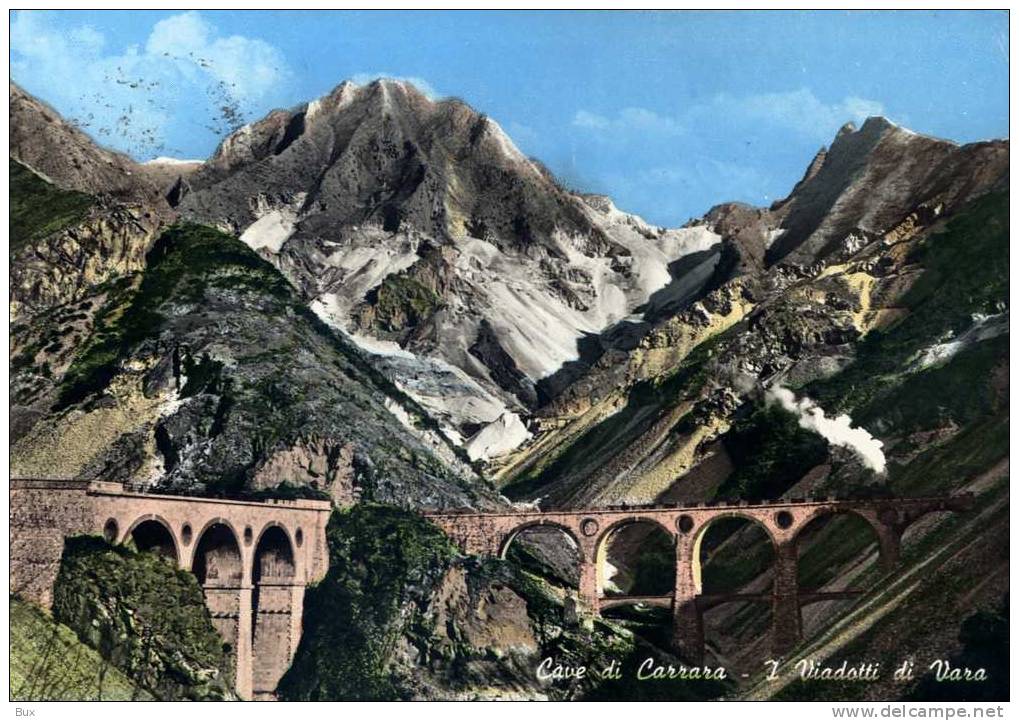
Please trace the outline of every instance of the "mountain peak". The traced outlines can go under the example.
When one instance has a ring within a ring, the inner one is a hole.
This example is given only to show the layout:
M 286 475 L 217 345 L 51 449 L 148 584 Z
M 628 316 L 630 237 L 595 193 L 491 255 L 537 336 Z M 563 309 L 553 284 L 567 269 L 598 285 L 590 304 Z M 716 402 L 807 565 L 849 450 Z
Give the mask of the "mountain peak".
M 828 151 L 818 153 L 804 177 L 788 197 L 771 207 L 782 214 L 782 236 L 768 251 L 768 262 L 781 261 L 808 265 L 834 251 L 848 234 L 877 234 L 894 225 L 921 203 L 953 210 L 995 183 L 1007 167 L 1007 149 L 997 142 L 961 146 L 953 142 L 917 133 L 880 116 L 870 116 L 858 130 L 853 123 L 847 123 L 838 132 Z

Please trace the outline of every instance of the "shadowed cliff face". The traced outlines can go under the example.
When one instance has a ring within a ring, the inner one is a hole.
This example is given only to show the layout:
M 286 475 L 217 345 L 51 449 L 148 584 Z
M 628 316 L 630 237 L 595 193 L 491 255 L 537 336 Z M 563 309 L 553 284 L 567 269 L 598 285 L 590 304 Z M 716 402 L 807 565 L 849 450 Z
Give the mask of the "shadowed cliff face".
M 783 232 L 768 252 L 769 262 L 809 264 L 841 250 L 839 243 L 852 234 L 866 238 L 886 232 L 912 212 L 944 216 L 956 212 L 967 202 L 996 186 L 1008 172 L 1008 142 L 996 141 L 960 146 L 950 142 L 916 134 L 880 118 L 871 118 L 858 130 L 847 124 L 839 133 L 818 167 L 813 167 L 788 198 L 775 204 L 772 210 L 780 215 Z

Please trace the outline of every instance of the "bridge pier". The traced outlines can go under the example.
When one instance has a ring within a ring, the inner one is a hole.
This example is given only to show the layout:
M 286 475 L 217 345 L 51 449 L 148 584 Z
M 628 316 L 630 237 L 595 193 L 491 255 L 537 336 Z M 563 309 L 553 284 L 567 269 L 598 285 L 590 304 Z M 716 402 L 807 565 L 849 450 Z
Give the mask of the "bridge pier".
M 889 572 L 895 569 L 900 564 L 901 558 L 901 534 L 894 528 L 886 526 L 883 529 L 878 531 L 878 535 L 880 550 L 880 560 L 884 571 Z
M 231 648 L 235 664 L 235 675 L 234 684 L 237 694 L 243 699 L 252 699 L 252 590 L 251 586 L 231 587 L 216 585 L 203 586 L 206 605 L 210 612 L 213 626 Z
M 597 556 L 597 552 L 592 548 L 581 546 L 578 549 L 579 565 L 579 582 L 578 595 L 584 610 L 595 615 L 599 615 L 599 600 L 601 592 Z
M 291 579 L 278 579 L 271 581 L 261 581 L 255 586 L 252 607 L 252 645 L 251 694 L 254 699 L 275 699 L 275 689 L 280 679 L 286 671 L 296 650 L 300 632 L 301 611 L 303 604 L 303 587 L 293 583 Z
M 704 649 L 703 617 L 697 602 L 697 598 L 700 592 L 698 552 L 698 545 L 691 536 L 681 535 L 676 538 L 675 588 L 673 602 L 673 643 L 676 649 L 684 659 L 695 665 L 703 663 Z
M 786 654 L 799 643 L 802 637 L 802 619 L 799 598 L 798 577 L 798 555 L 797 544 L 793 541 L 787 541 L 777 544 L 775 556 L 772 605 L 773 651 L 777 657 Z

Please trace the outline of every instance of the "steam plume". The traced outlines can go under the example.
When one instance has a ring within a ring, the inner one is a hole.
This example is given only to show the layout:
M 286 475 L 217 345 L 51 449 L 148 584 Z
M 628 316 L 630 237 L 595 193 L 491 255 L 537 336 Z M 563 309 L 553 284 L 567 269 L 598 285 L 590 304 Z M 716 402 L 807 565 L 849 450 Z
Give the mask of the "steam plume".
M 825 415 L 824 410 L 808 397 L 797 400 L 793 392 L 781 386 L 774 386 L 767 391 L 768 401 L 777 401 L 785 409 L 797 415 L 802 428 L 813 430 L 833 444 L 849 448 L 859 456 L 865 466 L 880 474 L 885 472 L 886 462 L 882 449 L 883 443 L 874 437 L 865 429 L 852 427 L 852 418 L 846 414 L 830 418 Z

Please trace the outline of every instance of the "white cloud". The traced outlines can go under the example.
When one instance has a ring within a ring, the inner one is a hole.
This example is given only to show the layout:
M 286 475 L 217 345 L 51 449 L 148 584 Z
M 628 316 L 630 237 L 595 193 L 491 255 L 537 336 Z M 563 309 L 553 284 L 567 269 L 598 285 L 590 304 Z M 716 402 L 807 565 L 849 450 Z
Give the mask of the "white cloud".
M 606 129 L 611 126 L 611 122 L 608 118 L 583 110 L 579 110 L 575 115 L 572 124 L 577 127 L 593 129 Z
M 216 38 L 217 30 L 196 12 L 191 11 L 162 20 L 155 25 L 146 45 L 146 52 L 151 55 L 171 58 L 175 61 L 195 65 L 230 89 L 232 93 L 242 99 L 260 97 L 282 80 L 281 69 L 285 67 L 285 61 L 278 50 L 264 41 L 237 35 Z
M 726 94 L 719 94 L 711 102 L 698 107 L 694 111 L 699 115 L 717 117 L 734 116 L 751 121 L 769 122 L 803 135 L 828 141 L 842 125 L 849 121 L 859 124 L 870 116 L 884 114 L 885 110 L 880 102 L 854 96 L 846 96 L 841 102 L 824 103 L 810 89 L 802 88 L 786 92 L 766 93 L 742 97 L 736 97 Z
M 277 95 L 290 73 L 280 51 L 263 40 L 236 35 L 226 36 L 197 12 L 184 12 L 156 22 L 143 45 L 112 49 L 102 33 L 88 24 L 69 29 L 57 27 L 52 14 L 42 11 L 17 11 L 11 21 L 11 79 L 50 102 L 103 143 L 141 158 L 174 153 L 168 135 L 205 132 L 221 136 L 246 120 Z
M 388 79 L 412 84 L 423 94 L 431 100 L 436 100 L 440 99 L 444 96 L 435 90 L 429 82 L 419 77 L 413 76 L 403 76 L 382 72 L 363 72 L 353 75 L 349 80 L 358 85 L 365 85 L 379 79 Z
M 676 118 L 659 114 L 649 109 L 640 107 L 627 107 L 618 112 L 617 116 L 610 118 L 584 110 L 577 111 L 572 121 L 573 126 L 590 130 L 601 131 L 609 130 L 636 131 L 658 135 L 672 135 L 684 132 L 684 125 L 682 121 Z
M 722 123 L 735 124 L 750 122 L 766 122 L 811 138 L 827 140 L 832 138 L 837 130 L 848 121 L 860 123 L 870 116 L 884 114 L 885 110 L 880 102 L 854 96 L 845 97 L 841 102 L 826 103 L 817 98 L 811 90 L 803 88 L 792 91 L 739 96 L 722 93 L 709 100 L 693 105 L 678 115 L 663 114 L 646 108 L 630 107 L 620 110 L 615 116 L 609 117 L 581 109 L 576 112 L 572 120 L 572 126 L 592 131 L 629 132 L 663 137 L 695 133 Z
M 156 23 L 146 43 L 146 52 L 153 55 L 166 54 L 173 56 L 185 56 L 196 51 L 201 51 L 209 44 L 210 26 L 197 12 L 192 11 L 164 19 Z

